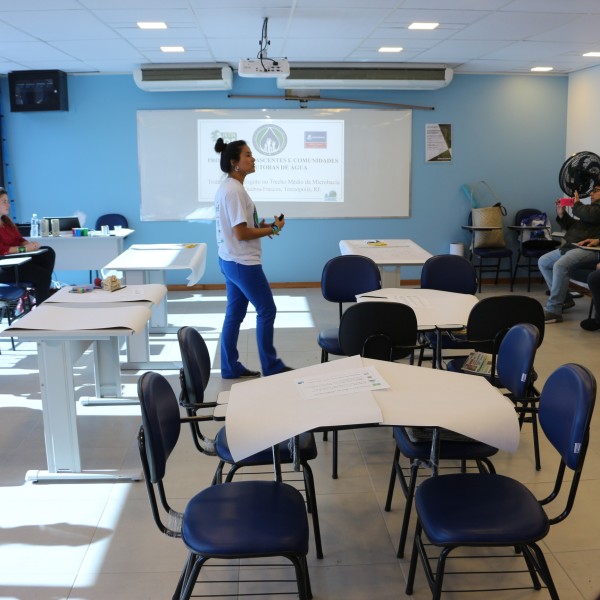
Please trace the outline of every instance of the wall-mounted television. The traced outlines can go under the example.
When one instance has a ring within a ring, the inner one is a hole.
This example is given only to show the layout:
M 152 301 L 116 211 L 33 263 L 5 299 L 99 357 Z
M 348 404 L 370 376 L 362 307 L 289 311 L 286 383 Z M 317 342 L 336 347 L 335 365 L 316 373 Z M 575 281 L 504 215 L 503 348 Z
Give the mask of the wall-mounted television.
M 67 77 L 65 72 L 58 70 L 31 70 L 29 71 L 13 71 L 8 74 L 10 102 L 11 112 L 41 111 L 68 111 Z

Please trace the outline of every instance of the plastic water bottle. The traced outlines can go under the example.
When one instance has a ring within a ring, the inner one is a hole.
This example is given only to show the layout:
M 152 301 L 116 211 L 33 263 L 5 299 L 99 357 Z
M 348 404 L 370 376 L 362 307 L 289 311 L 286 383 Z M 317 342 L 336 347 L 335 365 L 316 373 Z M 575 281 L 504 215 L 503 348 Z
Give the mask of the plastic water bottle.
M 33 237 L 39 237 L 40 232 L 39 231 L 39 221 L 38 217 L 36 213 L 35 212 L 32 216 L 31 221 L 30 236 Z

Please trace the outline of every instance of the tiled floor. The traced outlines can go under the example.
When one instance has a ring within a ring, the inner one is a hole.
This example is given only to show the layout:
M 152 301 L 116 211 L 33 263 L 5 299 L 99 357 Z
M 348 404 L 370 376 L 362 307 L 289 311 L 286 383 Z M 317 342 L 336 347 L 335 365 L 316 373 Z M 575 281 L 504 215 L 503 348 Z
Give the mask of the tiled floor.
M 1 344 L 0 458 L 0 598 L 25 600 L 56 599 L 115 600 L 126 599 L 164 600 L 171 597 L 187 554 L 181 541 L 160 535 L 152 520 L 143 483 L 75 483 L 32 484 L 23 482 L 27 469 L 45 469 L 42 414 L 34 343 L 20 343 L 14 353 L 6 340 Z M 319 456 L 314 465 L 325 557 L 317 561 L 312 550 L 308 560 L 315 599 L 380 600 L 403 598 L 408 561 L 395 559 L 403 502 L 397 491 L 390 514 L 383 511 L 393 449 L 390 432 L 382 428 L 342 432 L 338 481 L 330 479 L 331 443 L 319 440 Z M 561 598 L 566 600 L 597 599 L 600 592 L 600 521 L 597 502 L 600 495 L 600 413 L 593 420 L 591 445 L 574 511 L 564 523 L 554 526 L 543 544 Z M 106 407 L 78 406 L 80 443 L 85 468 L 139 467 L 135 437 L 140 421 L 137 406 Z M 324 302 L 318 289 L 276 290 L 278 310 L 276 344 L 285 362 L 297 368 L 320 361 L 315 332 L 337 318 L 336 307 Z M 578 362 L 590 368 L 600 380 L 599 334 L 580 330 L 579 321 L 587 316 L 589 301 L 581 298 L 560 324 L 549 325 L 535 364 L 542 383 L 554 369 L 565 362 Z M 212 353 L 216 353 L 225 301 L 222 292 L 174 292 L 168 296 L 172 324 L 198 326 Z M 234 565 L 208 570 L 203 579 L 221 582 L 196 586 L 196 594 L 216 593 L 236 595 L 242 590 L 264 597 L 268 591 L 293 590 L 293 586 L 273 581 L 292 574 L 288 567 L 243 568 Z M 170 493 L 180 508 L 193 493 L 210 484 L 216 461 L 196 453 L 187 432 L 183 431 L 168 477 Z M 534 471 L 531 430 L 525 425 L 517 454 L 500 453 L 494 460 L 498 472 L 508 474 L 528 484 L 539 497 L 547 493 L 557 463 L 548 445 L 542 448 L 542 471 Z M 527 574 L 501 574 L 487 576 L 457 575 L 447 578 L 450 589 L 529 586 Z M 517 600 L 549 598 L 546 589 L 538 592 L 529 588 L 492 593 L 474 592 L 468 599 L 491 598 Z M 239 345 L 246 366 L 259 368 L 253 333 L 253 315 L 249 315 Z M 451 571 L 464 571 L 470 562 L 481 571 L 511 564 L 523 567 L 518 556 L 492 561 L 457 560 Z M 171 360 L 179 357 L 174 334 L 156 338 L 152 344 L 152 355 Z M 79 395 L 92 394 L 91 357 L 86 354 L 76 366 Z M 220 378 L 216 357 L 208 396 L 228 387 Z M 431 597 L 419 567 L 414 596 L 418 600 Z M 138 373 L 128 372 L 122 376 L 126 391 L 134 396 Z M 257 571 L 272 583 L 238 583 L 238 579 L 257 579 Z M 175 389 L 179 389 L 177 372 L 165 372 Z M 483 293 L 503 293 L 506 289 L 487 285 Z M 453 600 L 466 597 L 458 591 L 442 596 Z M 541 285 L 534 294 L 544 300 Z

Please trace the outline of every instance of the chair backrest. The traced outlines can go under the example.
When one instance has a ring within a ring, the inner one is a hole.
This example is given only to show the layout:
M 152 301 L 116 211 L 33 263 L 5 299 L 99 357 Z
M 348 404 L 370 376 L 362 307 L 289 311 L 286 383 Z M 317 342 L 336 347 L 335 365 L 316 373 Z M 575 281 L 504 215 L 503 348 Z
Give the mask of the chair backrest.
M 371 258 L 355 255 L 342 255 L 330 259 L 323 268 L 321 279 L 321 288 L 323 296 L 328 301 L 337 303 L 356 302 L 356 295 L 374 290 L 381 289 L 381 274 L 376 264 Z
M 393 352 L 393 358 L 402 358 L 411 354 L 417 342 L 418 333 L 416 315 L 411 307 L 400 303 L 388 302 L 369 301 L 355 304 L 347 308 L 343 313 L 339 329 L 339 338 L 340 346 L 345 356 L 359 355 L 380 360 L 390 360 Z
M 555 370 L 546 381 L 541 394 L 539 405 L 539 422 L 547 438 L 561 456 L 566 466 L 575 471 L 581 471 L 587 447 L 591 419 L 595 403 L 596 389 L 596 382 L 592 373 L 583 366 L 575 364 L 566 364 Z
M 138 397 L 140 402 L 146 453 L 150 479 L 153 484 L 163 480 L 165 475 L 167 461 L 179 438 L 181 428 L 179 407 L 176 396 L 171 386 L 164 376 L 154 372 L 145 372 L 138 381 Z
M 514 398 L 525 398 L 532 383 L 534 361 L 539 341 L 539 331 L 533 324 L 523 323 L 511 327 L 503 338 L 498 351 L 496 367 L 498 378 L 503 386 L 508 389 Z
M 529 296 L 511 294 L 507 295 L 493 296 L 480 300 L 471 310 L 467 323 L 467 337 L 470 341 L 479 342 L 474 344 L 475 349 L 483 352 L 492 353 L 497 351 L 503 335 L 513 326 L 522 323 L 528 323 L 534 325 L 539 331 L 538 346 L 543 342 L 545 327 L 544 311 L 540 302 Z
M 178 330 L 177 335 L 182 361 L 181 377 L 182 393 L 180 403 L 184 406 L 194 407 L 198 408 L 204 401 L 204 392 L 209 381 L 210 377 L 211 363 L 209 351 L 202 336 L 194 327 L 184 326 Z
M 107 225 L 113 229 L 115 225 L 119 225 L 125 228 L 128 228 L 128 221 L 126 217 L 120 214 L 114 213 L 109 213 L 100 216 L 97 220 L 95 225 L 95 229 L 98 230 L 104 225 Z
M 422 268 L 421 275 L 420 287 L 424 289 L 432 289 L 451 292 L 469 294 L 475 294 L 477 287 L 477 276 L 476 269 L 470 261 L 461 256 L 447 254 L 449 255 L 437 255 L 430 258 L 425 262 Z
M 526 209 L 521 209 L 515 213 L 514 225 L 521 225 L 522 220 L 526 218 L 530 217 L 535 214 L 540 214 L 544 212 L 540 210 L 535 208 L 524 208 Z

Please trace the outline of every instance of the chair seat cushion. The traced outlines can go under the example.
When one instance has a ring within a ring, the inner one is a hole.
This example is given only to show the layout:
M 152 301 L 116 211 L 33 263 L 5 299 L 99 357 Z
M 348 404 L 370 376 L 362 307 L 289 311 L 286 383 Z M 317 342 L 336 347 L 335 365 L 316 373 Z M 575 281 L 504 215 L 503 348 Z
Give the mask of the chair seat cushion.
M 317 448 L 313 432 L 304 433 L 299 436 L 299 450 L 302 461 L 315 459 L 317 456 Z M 217 456 L 222 460 L 230 464 L 234 463 L 229 447 L 226 432 L 226 427 L 222 427 L 218 432 L 215 441 L 215 448 Z M 273 455 L 271 447 L 264 450 L 238 462 L 236 464 L 240 466 L 265 465 L 273 462 Z M 286 441 L 279 443 L 280 459 L 282 463 L 292 463 L 292 456 L 288 439 Z
M 451 336 L 444 332 L 441 337 L 442 344 L 442 348 L 447 349 L 469 349 L 473 347 L 473 342 L 466 339 L 465 335 L 458 332 L 453 332 Z M 425 336 L 431 347 L 437 347 L 437 336 L 435 332 L 425 332 Z
M 440 442 L 439 459 L 444 460 L 456 460 L 469 459 L 473 460 L 491 457 L 499 451 L 494 447 L 448 430 L 442 429 L 440 433 Z M 424 427 L 415 428 L 393 427 L 393 435 L 397 445 L 403 455 L 409 459 L 428 460 L 430 456 L 432 433 L 432 428 Z
M 23 296 L 24 291 L 22 287 L 11 284 L 0 283 L 0 300 L 8 302 L 16 301 Z
M 473 251 L 474 254 L 482 258 L 497 258 L 512 257 L 512 250 L 505 248 L 483 248 L 474 248 Z
M 549 519 L 535 497 L 523 484 L 506 476 L 495 474 L 450 474 L 430 478 L 422 482 L 416 492 L 415 505 L 424 530 L 429 540 L 436 545 L 482 545 L 487 546 L 518 545 L 540 540 L 549 532 Z
M 321 330 L 318 335 L 318 346 L 330 354 L 337 355 L 342 355 L 342 351 L 339 342 L 339 328 L 326 328 L 328 329 Z
M 266 481 L 241 481 L 211 486 L 192 498 L 187 505 L 183 516 L 182 533 L 183 540 L 190 550 L 207 557 L 263 556 L 291 554 L 306 555 L 308 551 L 308 521 L 304 500 L 300 492 L 288 484 Z

